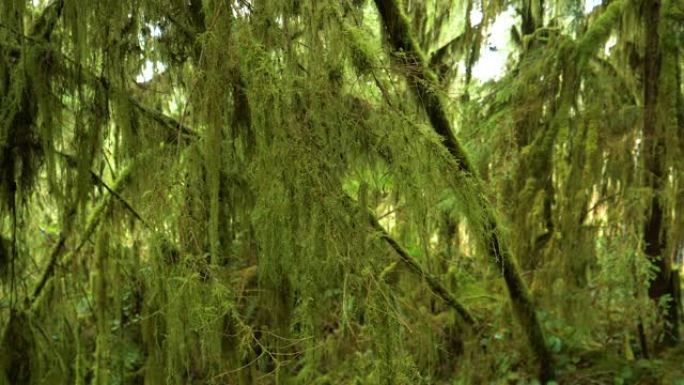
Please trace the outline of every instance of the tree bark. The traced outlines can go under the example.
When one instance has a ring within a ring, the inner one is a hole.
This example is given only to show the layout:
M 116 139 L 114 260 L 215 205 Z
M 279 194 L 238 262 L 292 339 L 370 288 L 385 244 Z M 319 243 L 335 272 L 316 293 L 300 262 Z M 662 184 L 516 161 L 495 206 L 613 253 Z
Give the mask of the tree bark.
M 497 221 L 493 211 L 482 190 L 480 181 L 465 152 L 455 137 L 441 98 L 428 86 L 435 83 L 436 77 L 428 68 L 422 53 L 412 37 L 409 24 L 402 12 L 396 0 L 375 0 L 389 42 L 393 51 L 393 58 L 404 70 L 409 87 L 421 103 L 435 132 L 442 138 L 445 147 L 458 164 L 459 169 L 475 187 L 480 208 L 483 214 L 484 234 L 489 259 L 496 262 L 502 271 L 516 317 L 524 331 L 539 364 L 539 376 L 542 381 L 548 381 L 554 378 L 554 368 L 552 355 L 546 344 L 544 335 L 526 286 L 520 275 L 516 261 L 500 238 Z
M 665 185 L 666 172 L 663 164 L 666 147 L 659 111 L 659 83 L 663 59 L 660 44 L 660 26 L 661 0 L 647 0 L 644 6 L 645 52 L 643 72 L 643 94 L 644 100 L 643 123 L 643 145 L 645 172 L 645 182 L 652 192 L 651 200 L 647 213 L 643 232 L 644 242 L 644 251 L 653 266 L 657 268 L 657 272 L 649 288 L 649 297 L 657 303 L 667 294 L 672 300 L 665 304 L 664 315 L 665 325 L 662 337 L 656 344 L 660 347 L 675 345 L 679 339 L 677 306 L 673 303 L 675 296 L 670 259 L 666 254 L 666 208 L 661 195 Z

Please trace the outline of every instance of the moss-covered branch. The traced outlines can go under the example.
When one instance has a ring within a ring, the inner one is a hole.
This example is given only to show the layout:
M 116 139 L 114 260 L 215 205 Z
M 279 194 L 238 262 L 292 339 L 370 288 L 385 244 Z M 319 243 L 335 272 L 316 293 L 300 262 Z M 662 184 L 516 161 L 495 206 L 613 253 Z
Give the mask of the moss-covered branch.
M 627 3 L 627 0 L 615 0 L 609 4 L 605 10 L 577 42 L 577 51 L 582 62 L 589 56 L 598 49 L 598 47 L 608 39 L 613 28 L 619 19 Z
M 39 38 L 45 40 L 49 40 L 50 36 L 56 25 L 62 13 L 64 6 L 64 0 L 55 0 L 48 4 L 40 16 L 32 26 L 31 35 L 34 38 Z
M 424 108 L 434 130 L 442 139 L 445 147 L 458 163 L 460 172 L 466 175 L 466 180 L 472 184 L 483 216 L 484 234 L 489 259 L 498 262 L 502 271 L 516 316 L 527 336 L 530 345 L 535 354 L 540 366 L 539 377 L 544 381 L 554 378 L 554 372 L 552 355 L 546 344 L 543 333 L 527 288 L 521 277 L 516 261 L 500 238 L 497 220 L 481 189 L 481 183 L 464 150 L 456 139 L 443 102 L 437 93 L 431 88 L 435 83 L 436 76 L 428 69 L 423 55 L 411 34 L 409 22 L 403 14 L 397 0 L 375 0 L 389 42 L 393 51 L 392 56 L 405 72 L 408 84 Z
M 111 203 L 113 199 L 130 180 L 131 173 L 136 163 L 134 162 L 125 169 L 110 188 L 116 194 L 109 194 L 101 199 L 88 217 L 87 222 L 84 229 L 81 233 L 81 239 L 78 245 L 63 258 L 68 260 L 71 256 L 76 255 L 90 238 L 96 229 L 105 210 Z M 47 284 L 50 278 L 54 275 L 55 269 L 62 257 L 64 250 L 70 226 L 65 226 L 61 233 L 58 242 L 53 247 L 48 259 L 48 263 L 31 295 L 29 299 L 29 304 L 31 308 L 36 304 Z M 68 222 L 72 221 L 70 217 L 76 210 L 72 210 L 67 214 L 66 221 Z
M 368 222 L 371 226 L 380 236 L 396 253 L 399 257 L 409 268 L 414 273 L 425 280 L 433 293 L 444 301 L 449 306 L 454 309 L 465 322 L 470 326 L 475 325 L 476 321 L 472 314 L 448 291 L 436 277 L 423 269 L 420 265 L 397 240 L 392 237 L 379 222 L 375 214 L 366 208 L 361 207 L 350 196 L 345 196 L 345 202 L 349 208 L 367 218 Z

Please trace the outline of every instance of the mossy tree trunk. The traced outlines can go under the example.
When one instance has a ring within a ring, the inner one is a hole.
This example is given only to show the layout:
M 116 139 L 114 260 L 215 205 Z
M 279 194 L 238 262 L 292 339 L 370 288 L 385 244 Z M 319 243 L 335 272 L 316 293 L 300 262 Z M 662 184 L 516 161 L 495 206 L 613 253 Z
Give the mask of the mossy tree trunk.
M 646 187 L 650 188 L 652 194 L 643 231 L 645 253 L 657 271 L 649 287 L 649 297 L 658 304 L 665 295 L 670 299 L 664 306 L 663 313 L 665 324 L 661 340 L 656 343 L 661 346 L 674 346 L 678 341 L 678 309 L 673 300 L 676 296 L 673 284 L 671 261 L 667 254 L 666 229 L 667 208 L 662 195 L 666 186 L 667 171 L 664 164 L 666 147 L 664 136 L 665 121 L 660 108 L 663 102 L 660 91 L 663 56 L 661 45 L 661 9 L 661 0 L 647 0 L 644 5 L 644 25 L 645 35 L 644 39 L 645 53 L 643 71 L 643 96 L 644 100 L 643 123 L 643 144 Z
M 521 90 L 516 96 L 516 108 L 512 111 L 515 117 L 514 136 L 515 151 L 518 159 L 510 180 L 505 184 L 503 195 L 514 201 L 507 205 L 514 232 L 511 244 L 514 253 L 519 256 L 521 265 L 524 270 L 535 270 L 541 263 L 542 251 L 552 238 L 555 228 L 552 208 L 555 202 L 555 193 L 552 180 L 553 170 L 552 156 L 557 130 L 549 125 L 548 116 L 553 116 L 557 109 L 554 96 L 558 92 L 559 78 L 553 74 L 548 77 L 529 79 L 532 83 L 529 89 Z M 520 30 L 521 56 L 517 64 L 519 72 L 523 66 L 533 65 L 537 60 L 544 60 L 543 54 L 544 44 L 541 38 L 545 33 L 536 34 L 543 26 L 544 0 L 523 0 L 520 15 L 521 19 Z M 531 212 L 541 211 L 541 216 L 530 216 Z M 540 203 L 537 197 L 540 193 L 544 197 Z M 535 206 L 540 204 L 543 207 L 539 211 Z

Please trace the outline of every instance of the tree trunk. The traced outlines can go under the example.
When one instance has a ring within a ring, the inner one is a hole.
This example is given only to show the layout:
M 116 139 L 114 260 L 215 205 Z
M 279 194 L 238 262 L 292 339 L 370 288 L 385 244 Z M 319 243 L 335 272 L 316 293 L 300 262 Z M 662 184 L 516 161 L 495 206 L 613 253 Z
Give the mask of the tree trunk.
M 643 115 L 643 143 L 644 161 L 646 174 L 645 182 L 652 192 L 651 200 L 646 217 L 643 234 L 644 240 L 644 251 L 650 261 L 657 270 L 656 275 L 649 287 L 649 297 L 657 303 L 665 296 L 669 295 L 671 299 L 675 298 L 670 260 L 666 253 L 665 204 L 661 196 L 665 183 L 666 174 L 663 164 L 666 146 L 661 128 L 661 120 L 659 116 L 659 83 L 662 64 L 662 54 L 660 46 L 660 16 L 661 4 L 660 0 L 647 0 L 644 8 L 645 52 L 643 74 L 644 110 Z M 678 340 L 678 319 L 677 308 L 671 300 L 666 304 L 663 315 L 665 322 L 662 338 L 657 344 L 661 347 L 675 345 Z

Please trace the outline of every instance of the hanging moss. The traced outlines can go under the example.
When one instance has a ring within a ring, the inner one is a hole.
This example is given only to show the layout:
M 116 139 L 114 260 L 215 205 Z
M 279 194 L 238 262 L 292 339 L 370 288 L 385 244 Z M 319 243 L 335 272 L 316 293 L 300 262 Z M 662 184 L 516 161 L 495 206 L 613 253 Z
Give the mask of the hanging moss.
M 577 3 L 525 1 L 515 19 L 528 45 L 507 51 L 509 65 L 500 79 L 481 83 L 477 69 L 489 56 L 483 43 L 497 18 L 508 14 L 504 2 L 432 1 L 329 2 L 280 0 L 231 1 L 165 0 L 84 2 L 55 0 L 47 2 L 5 1 L 0 7 L 0 272 L 1 376 L 5 383 L 217 384 L 294 383 L 435 384 L 549 380 L 555 363 L 560 383 L 589 378 L 613 382 L 633 366 L 631 359 L 653 353 L 648 341 L 657 335 L 662 319 L 647 294 L 649 263 L 641 253 L 650 195 L 642 184 L 644 31 L 639 5 L 616 1 L 585 15 Z M 659 26 L 663 55 L 655 132 L 664 134 L 662 202 L 668 241 L 678 237 L 680 180 L 678 10 Z M 483 12 L 479 25 L 469 20 Z M 674 364 L 666 375 L 679 375 Z M 388 42 L 389 56 L 380 52 Z

